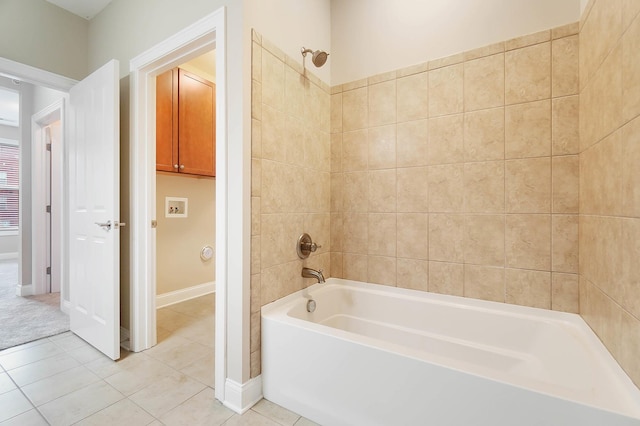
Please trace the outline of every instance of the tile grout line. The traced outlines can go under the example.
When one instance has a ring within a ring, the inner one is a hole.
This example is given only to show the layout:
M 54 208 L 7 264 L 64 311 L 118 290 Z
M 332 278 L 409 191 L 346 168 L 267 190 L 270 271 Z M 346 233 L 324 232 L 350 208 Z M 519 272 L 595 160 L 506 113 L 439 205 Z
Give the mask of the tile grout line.
M 12 382 L 16 388 L 23 396 L 29 403 L 36 411 L 47 424 L 51 424 L 44 415 L 32 401 L 28 397 L 23 390 L 15 381 L 4 367 L 4 366 L 0 365 L 0 366 L 5 372 L 7 376 Z M 6 421 L 13 419 L 32 410 L 28 410 L 17 415 L 5 420 Z

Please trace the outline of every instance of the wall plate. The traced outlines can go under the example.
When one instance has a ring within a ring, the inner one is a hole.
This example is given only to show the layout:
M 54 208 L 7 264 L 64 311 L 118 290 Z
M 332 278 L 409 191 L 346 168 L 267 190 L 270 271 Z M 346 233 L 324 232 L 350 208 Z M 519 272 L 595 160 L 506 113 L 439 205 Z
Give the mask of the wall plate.
M 165 218 L 188 218 L 188 198 L 169 197 L 165 197 Z

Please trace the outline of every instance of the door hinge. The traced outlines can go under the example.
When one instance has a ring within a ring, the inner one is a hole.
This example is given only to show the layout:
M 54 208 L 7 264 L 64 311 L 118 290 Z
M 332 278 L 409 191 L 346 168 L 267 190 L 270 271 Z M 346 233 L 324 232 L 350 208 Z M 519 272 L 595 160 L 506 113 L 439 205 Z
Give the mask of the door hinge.
M 52 150 L 52 146 L 51 143 L 47 143 L 46 145 L 46 149 L 47 151 L 51 151 Z
M 47 205 L 46 207 L 46 211 L 47 213 L 51 213 L 51 205 Z
M 51 275 L 51 268 L 50 266 L 46 268 L 46 273 L 47 275 Z

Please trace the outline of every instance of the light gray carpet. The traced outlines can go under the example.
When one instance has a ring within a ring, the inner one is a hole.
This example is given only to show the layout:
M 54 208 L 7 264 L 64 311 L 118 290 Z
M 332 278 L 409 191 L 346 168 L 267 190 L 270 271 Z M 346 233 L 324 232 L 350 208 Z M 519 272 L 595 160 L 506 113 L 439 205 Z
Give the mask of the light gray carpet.
M 60 311 L 59 293 L 22 297 L 15 296 L 15 286 L 9 287 L 0 287 L 0 350 L 64 332 L 69 330 L 69 317 Z

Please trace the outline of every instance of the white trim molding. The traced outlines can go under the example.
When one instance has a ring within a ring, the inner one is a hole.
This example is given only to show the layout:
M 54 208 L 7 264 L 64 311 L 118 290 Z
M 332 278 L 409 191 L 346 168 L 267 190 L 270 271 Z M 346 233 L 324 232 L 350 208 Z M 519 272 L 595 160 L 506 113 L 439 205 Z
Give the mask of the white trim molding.
M 162 308 L 168 306 L 182 302 L 205 295 L 210 294 L 215 292 L 215 281 L 208 282 L 178 290 L 160 294 L 156 296 L 156 309 Z
M 13 78 L 33 84 L 67 92 L 77 83 L 77 80 L 72 79 L 24 64 L 13 61 L 6 58 L 0 57 L 0 75 Z
M 156 287 L 155 254 L 156 232 L 151 223 L 156 220 L 155 189 L 155 79 L 157 75 L 207 51 L 215 49 L 217 74 L 216 79 L 216 218 L 216 277 L 217 285 L 215 333 L 215 397 L 221 401 L 225 402 L 225 381 L 228 376 L 227 313 L 227 272 L 229 239 L 227 226 L 228 216 L 228 165 L 227 108 L 226 9 L 222 7 L 131 60 L 130 65 L 131 109 L 130 142 L 130 183 L 131 260 L 130 284 L 131 292 L 131 348 L 135 351 L 141 351 L 156 344 Z
M 29 284 L 25 285 L 17 285 L 16 288 L 16 296 L 22 297 L 25 296 L 29 296 L 34 294 L 34 289 L 32 284 Z
M 225 383 L 225 398 L 224 405 L 237 413 L 242 414 L 249 410 L 254 405 L 263 397 L 262 392 L 262 379 L 260 375 L 242 384 L 240 384 L 228 378 Z

